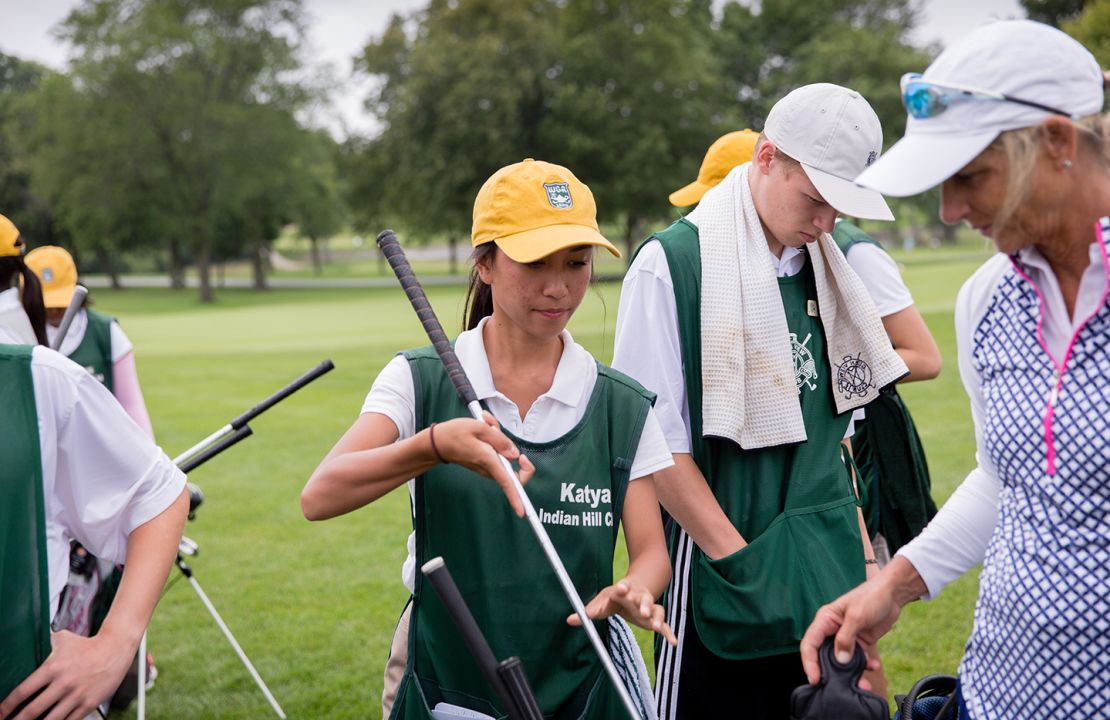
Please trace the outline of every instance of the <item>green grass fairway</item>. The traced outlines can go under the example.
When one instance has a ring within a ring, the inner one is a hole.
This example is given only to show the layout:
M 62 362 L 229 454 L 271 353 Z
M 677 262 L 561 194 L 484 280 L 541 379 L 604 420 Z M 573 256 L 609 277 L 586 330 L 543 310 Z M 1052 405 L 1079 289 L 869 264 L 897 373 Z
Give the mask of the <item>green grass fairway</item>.
M 190 479 L 203 487 L 207 499 L 185 533 L 200 544 L 200 555 L 190 560 L 198 579 L 291 718 L 378 718 L 383 668 L 396 617 L 407 598 L 399 576 L 410 526 L 407 496 L 402 490 L 346 517 L 313 525 L 302 519 L 298 494 L 315 465 L 355 418 L 374 376 L 397 350 L 426 343 L 418 322 L 400 290 L 220 291 L 217 304 L 200 306 L 193 291 L 139 290 L 94 292 L 98 309 L 117 316 L 134 342 L 143 387 L 160 444 L 173 457 L 326 357 L 334 359 L 336 369 L 251 423 L 256 435 L 195 471 Z M 161 674 L 147 701 L 151 718 L 264 718 L 273 714 L 189 585 L 180 580 L 169 588 L 155 613 L 149 642 Z M 986 255 L 981 251 L 945 256 L 936 262 L 921 250 L 906 261 L 906 277 L 944 353 L 945 369 L 939 380 L 903 389 L 926 445 L 938 499 L 944 500 L 973 465 L 974 449 L 968 409 L 956 368 L 951 312 L 957 288 Z M 881 644 L 892 691 L 903 692 L 924 673 L 954 672 L 971 624 L 977 582 L 969 576 L 947 590 L 938 601 L 910 605 L 897 629 Z M 590 294 L 570 327 L 575 338 L 605 362 L 611 354 L 620 285 L 607 283 Z M 460 325 L 463 289 L 438 287 L 429 294 L 450 334 Z

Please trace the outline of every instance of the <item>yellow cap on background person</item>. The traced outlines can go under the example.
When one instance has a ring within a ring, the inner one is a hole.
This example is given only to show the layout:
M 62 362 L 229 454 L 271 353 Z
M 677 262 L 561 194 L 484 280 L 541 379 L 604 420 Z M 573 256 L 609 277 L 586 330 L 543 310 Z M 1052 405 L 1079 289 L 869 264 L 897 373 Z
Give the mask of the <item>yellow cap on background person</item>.
M 22 255 L 25 249 L 25 245 L 21 238 L 20 232 L 11 220 L 4 215 L 0 215 L 0 257 L 17 257 Z
M 474 247 L 492 242 L 514 261 L 522 263 L 532 262 L 565 248 L 583 245 L 602 246 L 619 258 L 621 254 L 618 249 L 600 234 L 596 218 L 596 207 L 592 192 L 565 167 L 531 159 L 501 168 L 484 183 L 476 198 L 473 210 L 472 243 Z
M 697 204 L 708 190 L 720 183 L 733 168 L 748 162 L 752 159 L 759 134 L 749 129 L 728 133 L 717 139 L 709 148 L 702 162 L 698 175 L 697 180 L 670 194 L 669 199 L 670 203 L 678 208 Z
M 38 276 L 42 286 L 43 301 L 46 309 L 67 308 L 74 294 L 77 284 L 77 269 L 72 257 L 64 248 L 57 246 L 41 246 L 30 251 L 26 256 L 25 261 L 28 267 Z

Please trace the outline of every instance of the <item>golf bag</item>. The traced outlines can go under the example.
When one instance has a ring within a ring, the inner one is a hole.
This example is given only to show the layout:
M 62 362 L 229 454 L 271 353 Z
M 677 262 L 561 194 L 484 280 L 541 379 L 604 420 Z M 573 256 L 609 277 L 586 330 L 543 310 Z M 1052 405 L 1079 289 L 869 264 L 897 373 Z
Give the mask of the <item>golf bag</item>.
M 70 570 L 68 583 L 62 594 L 58 610 L 52 626 L 55 631 L 66 630 L 85 637 L 90 637 L 96 634 L 108 613 L 119 586 L 122 576 L 122 568 L 96 557 L 76 541 L 71 541 Z M 137 697 L 136 681 L 139 658 L 137 654 L 120 686 L 110 699 L 110 708 L 117 710 L 125 709 Z M 152 666 L 148 664 L 148 681 L 153 678 Z
M 894 720 L 961 720 L 957 700 L 957 678 L 945 675 L 931 675 L 923 678 L 917 682 L 905 696 L 896 696 L 897 711 Z

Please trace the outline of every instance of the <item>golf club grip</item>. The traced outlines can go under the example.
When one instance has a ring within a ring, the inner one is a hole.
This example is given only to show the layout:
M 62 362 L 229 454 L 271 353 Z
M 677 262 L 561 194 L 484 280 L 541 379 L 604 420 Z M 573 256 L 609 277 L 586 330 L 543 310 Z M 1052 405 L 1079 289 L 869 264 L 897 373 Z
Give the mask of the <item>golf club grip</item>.
M 517 656 L 512 656 L 501 662 L 498 668 L 498 673 L 513 699 L 515 709 L 519 712 L 520 720 L 544 720 L 542 712 L 539 707 L 536 698 L 525 673 L 521 660 Z
M 424 564 L 420 569 L 431 584 L 451 618 L 468 649 L 497 695 L 512 720 L 519 720 L 512 695 L 498 671 L 499 665 L 491 649 L 459 591 L 442 557 L 436 557 Z
M 335 368 L 331 358 L 324 360 L 314 368 L 305 373 L 282 389 L 276 392 L 269 397 L 231 421 L 231 427 L 237 429 L 243 426 L 255 417 L 322 375 Z
M 464 404 L 468 405 L 477 400 L 476 396 L 448 338 L 445 333 L 407 259 L 394 231 L 388 229 L 382 231 L 377 238 L 377 243 L 406 293 L 430 341 L 440 357 L 449 376 Z
M 199 466 L 254 433 L 248 425 L 243 425 L 232 434 L 227 436 L 219 442 L 207 448 L 202 452 L 191 457 L 182 463 L 179 468 L 182 472 L 187 474 Z

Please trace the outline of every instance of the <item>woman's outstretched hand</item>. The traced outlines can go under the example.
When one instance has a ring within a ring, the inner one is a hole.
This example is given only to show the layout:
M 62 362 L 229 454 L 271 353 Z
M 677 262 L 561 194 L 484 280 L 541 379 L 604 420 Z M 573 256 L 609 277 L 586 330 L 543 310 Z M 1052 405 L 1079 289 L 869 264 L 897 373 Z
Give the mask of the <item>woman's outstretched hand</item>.
M 626 620 L 640 627 L 662 635 L 672 647 L 678 644 L 673 631 L 664 620 L 664 608 L 655 602 L 653 596 L 647 587 L 628 578 L 624 579 L 601 590 L 585 607 L 587 616 L 593 619 L 602 619 L 618 614 Z M 581 620 L 577 614 L 570 614 L 567 619 L 568 625 L 581 626 Z

